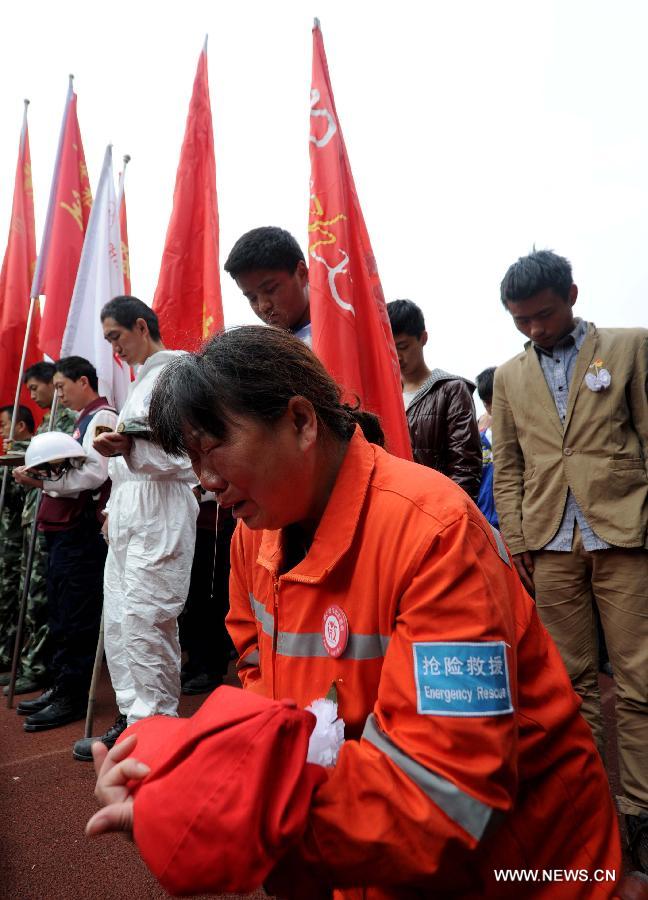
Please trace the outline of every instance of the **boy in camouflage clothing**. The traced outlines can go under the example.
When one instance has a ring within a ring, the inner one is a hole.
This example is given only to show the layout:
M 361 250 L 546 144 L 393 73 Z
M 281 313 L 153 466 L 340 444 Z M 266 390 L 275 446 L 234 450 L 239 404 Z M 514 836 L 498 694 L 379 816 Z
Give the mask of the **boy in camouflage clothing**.
M 47 636 L 47 552 L 43 535 L 39 533 L 37 537 L 32 568 L 19 673 L 15 689 L 15 694 L 23 694 L 37 690 L 47 682 L 47 659 L 48 655 Z M 33 523 L 37 489 L 29 489 L 23 494 L 24 500 L 21 517 L 21 541 L 20 582 L 15 602 L 8 664 L 6 668 L 10 667 L 18 615 L 18 608 L 23 589 L 28 551 Z M 52 363 L 40 362 L 29 368 L 25 373 L 24 382 L 30 391 L 31 399 L 43 409 L 50 409 L 54 396 L 53 376 L 55 369 Z M 57 410 L 54 430 L 71 434 L 75 426 L 76 412 L 63 407 Z M 38 434 L 48 431 L 50 416 L 48 411 L 36 432 Z M 0 661 L 5 669 L 4 640 L 0 637 Z M 8 684 L 9 677 L 0 675 L 0 684 Z M 6 686 L 4 692 L 8 693 Z

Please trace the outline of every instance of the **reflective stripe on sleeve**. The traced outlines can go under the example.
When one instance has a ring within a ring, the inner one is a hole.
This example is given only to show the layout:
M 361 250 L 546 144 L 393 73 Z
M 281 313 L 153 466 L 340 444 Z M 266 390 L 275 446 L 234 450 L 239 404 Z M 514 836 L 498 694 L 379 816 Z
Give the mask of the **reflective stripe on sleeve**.
M 503 561 L 510 567 L 511 565 L 505 543 L 499 530 L 490 523 L 488 523 L 490 526 L 497 545 L 499 554 Z
M 370 714 L 367 719 L 362 737 L 371 743 L 383 753 L 421 789 L 431 801 L 441 808 L 443 812 L 477 841 L 481 840 L 495 810 L 462 791 L 453 783 L 434 773 L 411 758 L 392 742 L 377 724 L 374 715 Z
M 254 666 L 258 667 L 260 664 L 260 655 L 258 649 L 250 652 L 243 658 L 238 660 L 236 664 L 237 671 L 247 667 Z

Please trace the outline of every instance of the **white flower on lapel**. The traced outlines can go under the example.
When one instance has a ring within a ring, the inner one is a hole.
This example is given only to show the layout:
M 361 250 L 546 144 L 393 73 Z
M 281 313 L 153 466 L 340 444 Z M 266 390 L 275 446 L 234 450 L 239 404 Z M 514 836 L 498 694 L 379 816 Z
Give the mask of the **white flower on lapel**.
M 604 366 L 603 360 L 597 359 L 589 368 L 595 371 L 589 372 L 585 375 L 585 382 L 587 386 L 591 391 L 596 392 L 607 389 L 611 383 L 611 376 L 608 370 Z

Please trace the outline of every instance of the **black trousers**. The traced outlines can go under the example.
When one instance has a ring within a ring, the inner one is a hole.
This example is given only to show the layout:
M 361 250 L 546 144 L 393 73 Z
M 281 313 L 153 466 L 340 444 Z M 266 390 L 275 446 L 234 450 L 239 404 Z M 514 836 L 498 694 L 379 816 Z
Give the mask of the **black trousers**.
M 189 676 L 201 674 L 216 675 L 226 675 L 229 659 L 229 654 L 232 644 L 226 631 L 224 621 L 229 608 L 230 543 L 235 524 L 234 520 L 227 520 L 223 517 L 215 549 L 215 530 L 197 528 L 195 553 L 192 567 L 190 587 L 185 607 L 179 619 L 179 633 L 181 646 L 188 658 L 182 670 Z
M 87 697 L 97 645 L 103 598 L 103 574 L 107 548 L 96 521 L 85 520 L 69 530 L 45 533 L 48 553 L 47 593 L 51 651 L 50 668 L 53 683 L 70 698 L 83 699 Z

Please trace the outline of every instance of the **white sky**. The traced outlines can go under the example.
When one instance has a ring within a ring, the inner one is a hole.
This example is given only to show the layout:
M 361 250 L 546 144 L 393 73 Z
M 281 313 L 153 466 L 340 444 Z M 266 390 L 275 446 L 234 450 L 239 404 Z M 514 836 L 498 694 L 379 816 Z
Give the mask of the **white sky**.
M 508 265 L 533 247 L 549 247 L 571 258 L 580 292 L 578 312 L 601 326 L 648 325 L 648 115 L 647 5 L 639 0 L 614 3 L 591 0 L 461 2 L 265 0 L 103 3 L 36 0 L 28 4 L 4 4 L 0 29 L 0 250 L 5 249 L 24 96 L 31 100 L 29 118 L 38 237 L 42 230 L 69 72 L 74 73 L 80 125 L 94 194 L 106 144 L 113 142 L 115 167 L 125 152 L 132 156 L 126 183 L 133 292 L 150 303 L 155 289 L 194 74 L 205 33 L 209 33 L 209 62 L 223 261 L 237 237 L 253 226 L 275 224 L 285 227 L 306 247 L 309 166 L 308 143 L 312 16 L 320 17 L 341 125 L 387 299 L 410 297 L 423 308 L 430 334 L 428 363 L 468 377 L 517 353 L 523 341 L 499 303 L 499 283 Z M 229 324 L 255 321 L 231 279 L 222 272 L 225 321 Z

